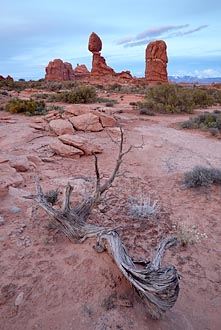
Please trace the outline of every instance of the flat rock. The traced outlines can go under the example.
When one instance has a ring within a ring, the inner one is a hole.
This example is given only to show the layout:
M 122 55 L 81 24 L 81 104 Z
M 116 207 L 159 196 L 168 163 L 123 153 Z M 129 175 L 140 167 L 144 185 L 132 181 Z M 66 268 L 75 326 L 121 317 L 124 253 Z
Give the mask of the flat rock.
M 100 153 L 103 151 L 102 147 L 93 143 L 89 142 L 89 140 L 83 137 L 76 135 L 72 135 L 66 134 L 58 137 L 64 144 L 68 145 L 81 149 L 84 153 L 86 155 L 90 155 L 94 153 Z
M 69 120 L 61 119 L 54 119 L 50 121 L 49 126 L 52 131 L 57 135 L 69 134 L 73 134 L 74 133 L 74 129 L 72 125 Z
M 28 126 L 31 128 L 35 128 L 33 129 L 44 131 L 46 129 L 45 125 L 41 125 L 36 123 L 33 123 Z
M 86 131 L 97 132 L 103 130 L 103 128 L 100 122 L 99 121 L 99 117 L 96 115 L 89 113 L 85 114 L 70 118 L 70 120 L 72 123 L 75 129 L 78 130 Z M 66 132 L 65 134 L 67 134 Z M 70 134 L 69 132 L 68 134 Z
M 59 155 L 63 157 L 73 157 L 78 158 L 84 154 L 83 151 L 74 147 L 63 143 L 57 138 L 50 143 L 50 144 L 51 149 L 58 155 Z

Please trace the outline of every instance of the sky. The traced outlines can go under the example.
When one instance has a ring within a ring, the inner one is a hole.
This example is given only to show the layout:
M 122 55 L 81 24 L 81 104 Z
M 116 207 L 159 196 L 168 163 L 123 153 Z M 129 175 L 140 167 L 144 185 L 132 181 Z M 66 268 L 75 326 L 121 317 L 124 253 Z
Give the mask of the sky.
M 50 61 L 57 58 L 70 63 L 74 67 L 78 64 L 84 64 L 91 70 L 92 55 L 88 50 L 88 40 L 91 33 L 95 32 L 100 36 L 103 45 L 101 54 L 105 57 L 107 64 L 117 72 L 129 70 L 133 76 L 143 77 L 145 70 L 145 50 L 148 43 L 155 40 L 163 40 L 167 43 L 168 67 L 168 75 L 188 75 L 202 77 L 221 77 L 221 0 L 215 0 L 150 0 L 98 0 L 94 1 L 88 0 L 39 0 L 35 1 L 25 0 L 13 0 L 5 1 L 1 0 L 0 9 L 1 14 L 0 31 L 0 75 L 6 76 L 10 75 L 15 79 L 37 80 L 45 77 L 45 68 Z

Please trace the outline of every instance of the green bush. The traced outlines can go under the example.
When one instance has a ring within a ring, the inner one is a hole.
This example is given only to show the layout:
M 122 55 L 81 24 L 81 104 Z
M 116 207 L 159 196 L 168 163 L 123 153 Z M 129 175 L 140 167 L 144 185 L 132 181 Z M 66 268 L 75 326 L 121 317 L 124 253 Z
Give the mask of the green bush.
M 221 113 L 219 110 L 215 110 L 215 111 L 211 113 L 209 112 L 205 112 L 193 118 L 190 118 L 189 120 L 182 123 L 181 122 L 181 127 L 184 128 L 188 128 L 192 129 L 194 128 L 198 128 L 202 130 L 208 130 L 213 135 L 218 135 L 219 132 L 221 132 Z
M 148 88 L 145 97 L 145 102 L 141 103 L 140 107 L 144 107 L 150 110 L 165 113 L 192 113 L 194 109 L 199 108 L 204 108 L 211 105 L 219 103 L 221 100 L 221 93 L 216 92 L 202 88 L 188 88 L 176 85 L 163 84 L 157 85 Z
M 96 91 L 94 87 L 86 86 L 82 85 L 84 86 L 79 86 L 70 91 L 60 93 L 55 96 L 56 101 L 60 101 L 68 103 L 77 104 L 84 103 L 88 103 L 95 102 L 97 97 Z
M 36 101 L 32 99 L 28 100 L 23 100 L 18 98 L 14 98 L 10 100 L 9 100 L 5 106 L 5 110 L 11 113 L 23 113 L 26 115 L 41 115 L 46 113 L 46 106 L 44 101 Z
M 221 169 L 217 168 L 209 168 L 201 166 L 196 166 L 191 171 L 184 173 L 184 185 L 189 188 L 196 187 L 205 186 L 209 186 L 214 183 L 221 184 Z

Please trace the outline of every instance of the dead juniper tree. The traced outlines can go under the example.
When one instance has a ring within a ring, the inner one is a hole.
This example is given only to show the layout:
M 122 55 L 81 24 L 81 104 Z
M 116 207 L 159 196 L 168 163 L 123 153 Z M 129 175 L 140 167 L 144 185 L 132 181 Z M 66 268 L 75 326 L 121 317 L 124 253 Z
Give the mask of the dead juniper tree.
M 160 318 L 163 313 L 172 308 L 178 298 L 179 288 L 179 276 L 174 266 L 161 266 L 161 262 L 165 249 L 175 244 L 176 238 L 168 238 L 161 241 L 155 255 L 151 261 L 142 260 L 142 262 L 134 260 L 128 253 L 126 248 L 121 240 L 116 228 L 104 227 L 87 223 L 88 218 L 93 208 L 99 201 L 101 197 L 111 186 L 114 180 L 119 175 L 119 171 L 124 156 L 132 149 L 132 145 L 125 151 L 123 151 L 124 137 L 122 129 L 120 129 L 121 134 L 121 138 L 119 146 L 119 151 L 114 170 L 109 178 L 103 184 L 102 182 L 99 169 L 97 156 L 94 154 L 95 160 L 96 186 L 93 195 L 84 200 L 78 205 L 74 207 L 70 207 L 70 199 L 72 188 L 70 184 L 66 186 L 63 198 L 63 204 L 60 210 L 54 209 L 53 203 L 49 203 L 48 196 L 44 193 L 38 180 L 36 179 L 37 194 L 24 197 L 33 200 L 51 216 L 54 226 L 61 231 L 73 242 L 81 242 L 90 237 L 97 236 L 97 243 L 95 249 L 99 252 L 105 251 L 107 245 L 108 246 L 118 267 L 127 279 L 134 287 L 147 306 L 147 309 L 154 318 Z M 135 266 L 140 263 L 139 267 Z

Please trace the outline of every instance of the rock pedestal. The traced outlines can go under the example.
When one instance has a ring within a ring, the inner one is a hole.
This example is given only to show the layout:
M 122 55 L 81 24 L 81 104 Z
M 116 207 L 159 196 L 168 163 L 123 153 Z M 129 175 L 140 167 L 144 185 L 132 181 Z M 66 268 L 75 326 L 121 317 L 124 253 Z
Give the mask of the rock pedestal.
M 166 43 L 162 40 L 158 40 L 160 41 L 156 41 L 149 43 L 146 49 L 146 62 L 145 79 L 149 82 L 159 82 L 166 83 L 168 82 L 167 67 L 168 60 L 167 53 L 167 47 Z
M 104 57 L 102 56 L 101 56 L 100 52 L 102 49 L 102 42 L 100 38 L 97 34 L 93 32 L 89 37 L 88 50 L 93 53 L 92 66 L 91 75 L 94 76 L 98 76 L 96 77 L 107 75 L 113 75 L 116 73 L 115 72 L 112 68 L 107 65 Z

